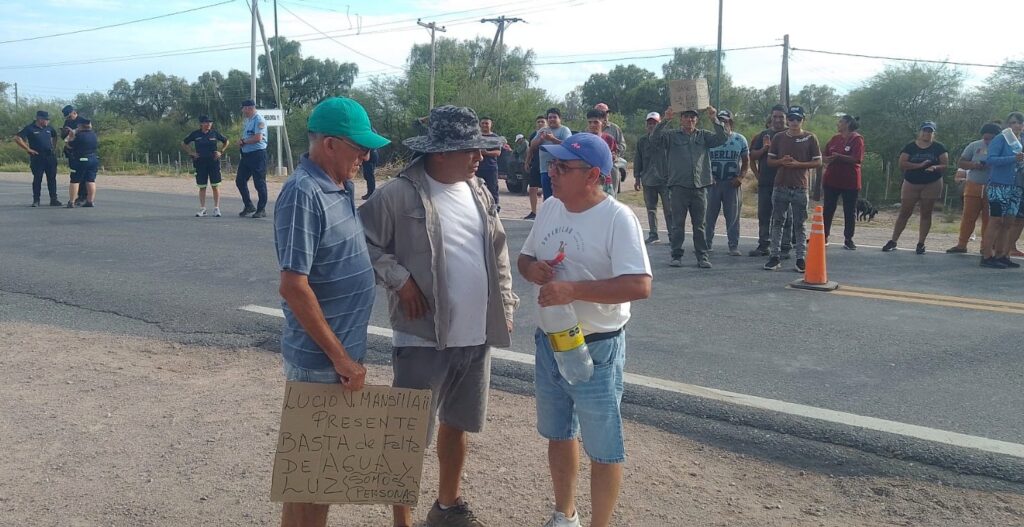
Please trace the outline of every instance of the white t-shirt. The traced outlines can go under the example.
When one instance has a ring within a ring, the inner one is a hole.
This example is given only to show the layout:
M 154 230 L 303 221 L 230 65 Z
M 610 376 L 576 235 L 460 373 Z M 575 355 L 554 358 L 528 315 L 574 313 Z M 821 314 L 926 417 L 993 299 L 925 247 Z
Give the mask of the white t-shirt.
M 581 213 L 570 213 L 558 198 L 548 198 L 540 209 L 532 229 L 522 249 L 521 253 L 542 260 L 553 260 L 560 250 L 564 250 L 567 259 L 580 264 L 598 281 L 625 275 L 652 275 L 651 269 L 639 221 L 631 209 L 613 198 L 607 196 L 602 202 Z M 585 334 L 615 331 L 623 327 L 630 318 L 630 303 L 614 304 L 599 304 L 575 300 L 573 306 Z
M 484 220 L 480 214 L 471 188 L 468 183 L 443 184 L 427 176 L 429 191 L 434 209 L 440 219 L 445 261 L 445 277 L 448 285 L 449 302 L 447 347 L 477 346 L 486 343 L 486 318 L 488 298 L 488 282 L 484 255 L 485 245 Z M 393 338 L 394 346 L 409 346 L 434 347 L 437 343 L 409 334 L 395 332 Z

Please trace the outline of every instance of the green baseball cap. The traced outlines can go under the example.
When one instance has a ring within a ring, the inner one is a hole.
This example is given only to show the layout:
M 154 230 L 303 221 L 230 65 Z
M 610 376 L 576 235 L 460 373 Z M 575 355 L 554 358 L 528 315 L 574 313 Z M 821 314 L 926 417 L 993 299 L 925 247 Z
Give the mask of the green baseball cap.
M 347 138 L 359 145 L 368 148 L 380 148 L 389 144 L 389 140 L 377 134 L 372 130 L 369 118 L 364 108 L 357 102 L 349 98 L 333 97 L 321 102 L 314 108 L 309 117 L 307 124 L 308 131 Z

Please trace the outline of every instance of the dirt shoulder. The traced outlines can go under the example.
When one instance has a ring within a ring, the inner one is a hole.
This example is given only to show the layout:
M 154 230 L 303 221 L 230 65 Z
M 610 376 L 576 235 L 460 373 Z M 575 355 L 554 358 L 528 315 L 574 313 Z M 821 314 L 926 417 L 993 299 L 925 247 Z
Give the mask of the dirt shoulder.
M 280 506 L 269 501 L 269 482 L 283 387 L 279 355 L 255 349 L 210 349 L 156 340 L 19 323 L 0 323 L 0 398 L 5 402 L 0 437 L 6 455 L 0 457 L 0 473 L 5 481 L 0 498 L 0 517 L 5 525 L 50 526 L 276 525 Z M 898 478 L 842 477 L 799 471 L 713 448 L 646 426 L 628 422 L 626 433 L 629 458 L 617 525 L 814 526 L 1024 525 L 1024 495 L 975 491 Z M 551 508 L 544 443 L 534 431 L 534 399 L 494 390 L 486 431 L 473 437 L 463 490 L 479 515 L 495 526 L 540 526 Z M 382 506 L 333 508 L 331 526 L 390 526 L 389 510 Z M 436 462 L 432 450 L 427 457 L 419 519 L 436 492 Z M 369 371 L 373 383 L 389 383 L 391 370 L 375 366 Z M 586 484 L 582 485 L 581 512 L 588 516 Z

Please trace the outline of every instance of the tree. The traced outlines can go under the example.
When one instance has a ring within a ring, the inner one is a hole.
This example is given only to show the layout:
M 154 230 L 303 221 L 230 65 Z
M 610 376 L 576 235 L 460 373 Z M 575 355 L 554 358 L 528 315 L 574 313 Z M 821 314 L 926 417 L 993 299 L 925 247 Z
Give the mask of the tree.
M 170 117 L 174 114 L 180 120 L 185 120 L 182 110 L 190 92 L 190 86 L 183 78 L 158 72 L 138 79 L 131 83 L 124 79 L 117 81 L 108 93 L 110 107 L 113 111 L 131 122 L 143 120 L 155 121 Z
M 281 63 L 275 62 L 275 66 L 281 70 L 277 72 L 280 79 L 282 97 L 288 107 L 311 106 L 326 98 L 333 96 L 347 96 L 358 73 L 358 65 L 349 62 L 341 63 L 331 59 L 303 58 L 301 54 L 301 43 L 281 37 L 271 37 L 268 41 L 272 53 Z M 259 85 L 260 101 L 267 106 L 276 106 L 272 80 L 270 76 L 266 55 L 258 56 Z
M 638 110 L 638 94 L 645 100 L 642 108 L 649 108 L 648 104 L 652 93 L 651 88 L 656 85 L 649 82 L 658 80 L 655 73 L 631 64 L 627 66 L 619 65 L 606 74 L 594 74 L 581 86 L 581 95 L 585 106 L 592 106 L 600 102 L 606 103 L 613 112 L 624 114 L 632 114 Z M 637 93 L 642 90 L 642 94 Z
M 794 104 L 802 106 L 807 114 L 812 116 L 818 114 L 832 115 L 836 113 L 842 103 L 842 97 L 837 94 L 835 89 L 830 86 L 824 85 L 808 84 L 803 87 L 793 99 Z

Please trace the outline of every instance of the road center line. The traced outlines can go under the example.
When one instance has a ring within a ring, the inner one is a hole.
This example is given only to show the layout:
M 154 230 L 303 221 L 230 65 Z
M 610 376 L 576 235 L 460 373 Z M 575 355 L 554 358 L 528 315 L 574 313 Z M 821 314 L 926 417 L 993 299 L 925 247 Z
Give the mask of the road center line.
M 625 373 L 625 382 L 634 385 L 731 404 L 770 411 L 822 421 L 930 441 L 957 447 L 967 448 L 1024 459 L 1024 444 L 1008 442 L 904 423 L 815 407 L 710 388 L 631 373 Z M 529 365 L 535 364 L 533 355 L 505 349 L 492 349 L 492 358 Z M 246 305 L 238 309 L 245 311 L 282 318 L 283 310 L 255 305 Z M 387 338 L 392 337 L 392 329 L 370 325 L 368 333 Z

